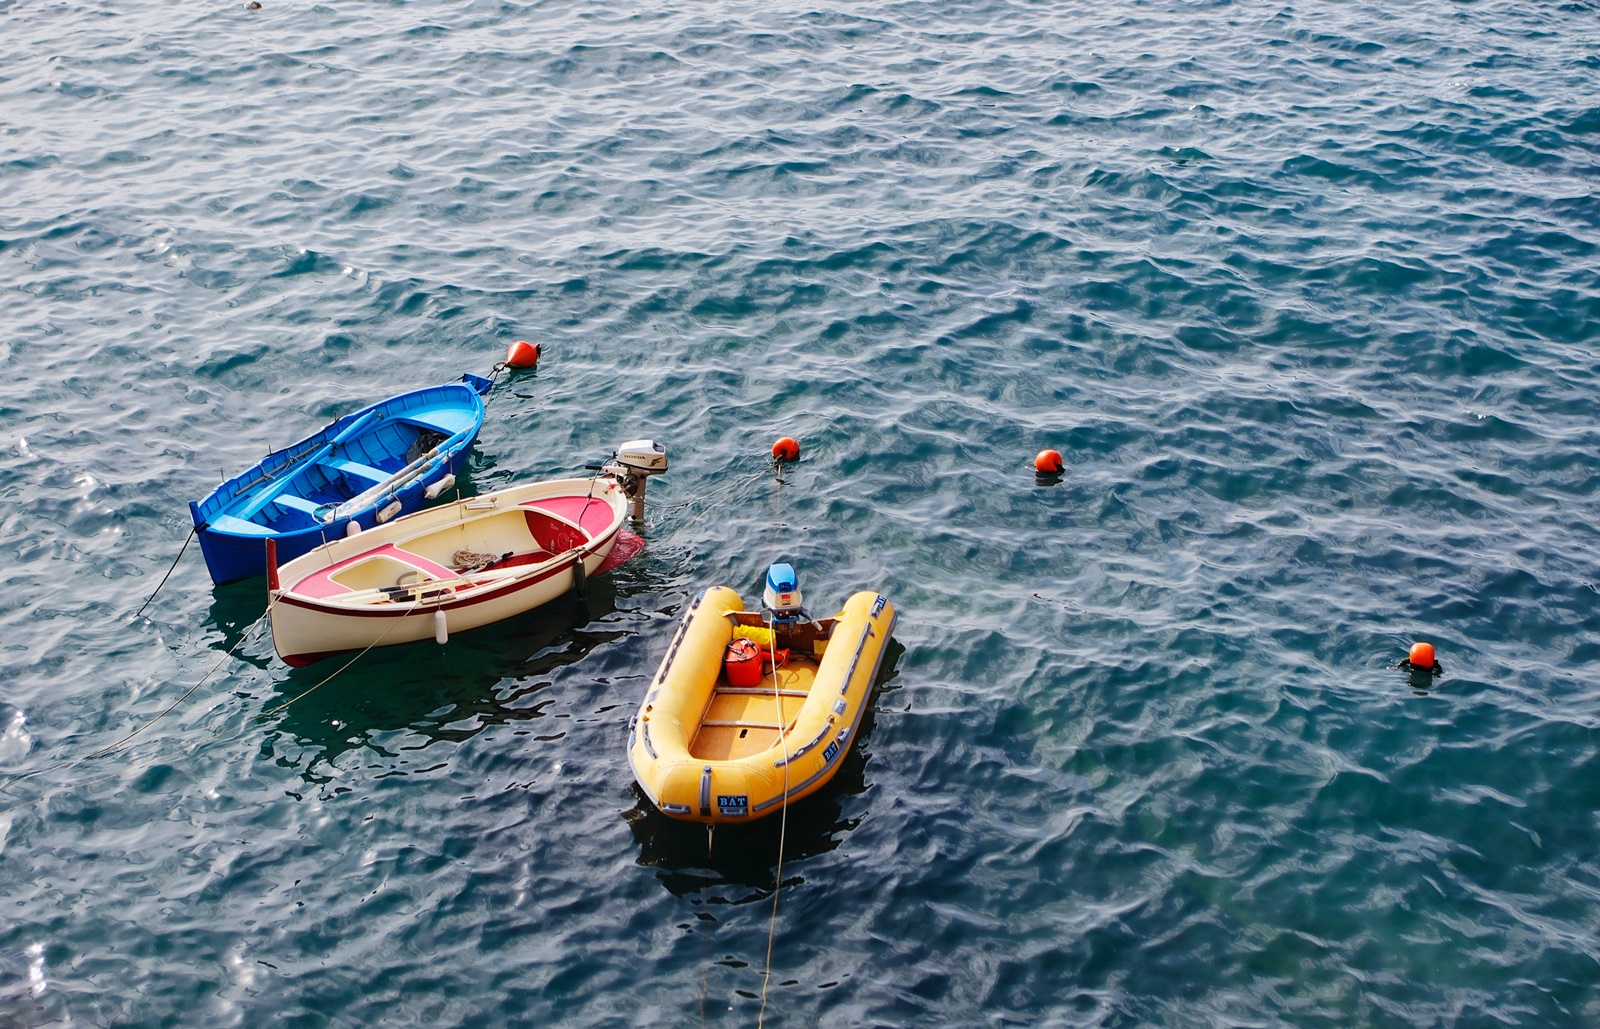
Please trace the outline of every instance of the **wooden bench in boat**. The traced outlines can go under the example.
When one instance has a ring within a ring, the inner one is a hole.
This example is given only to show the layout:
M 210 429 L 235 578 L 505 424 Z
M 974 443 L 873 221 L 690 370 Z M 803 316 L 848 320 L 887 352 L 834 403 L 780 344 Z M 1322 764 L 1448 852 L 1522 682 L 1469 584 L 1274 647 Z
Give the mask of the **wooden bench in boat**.
M 282 492 L 273 498 L 272 502 L 285 508 L 301 512 L 309 516 L 315 521 L 318 511 L 325 510 L 326 505 L 318 504 L 292 493 Z
M 307 577 L 294 585 L 294 592 L 313 598 L 322 599 L 397 584 L 399 578 L 413 572 L 436 579 L 449 579 L 458 576 L 454 570 L 390 544 L 340 562 Z
M 378 468 L 345 458 L 329 457 L 323 463 L 328 467 L 338 472 L 366 480 L 375 484 L 383 482 L 391 478 L 393 473 L 386 472 Z
M 698 760 L 734 760 L 765 751 L 779 742 L 781 736 L 792 728 L 814 682 L 817 668 L 815 662 L 791 652 L 790 660 L 778 670 L 778 685 L 773 688 L 771 673 L 767 673 L 766 685 L 754 687 L 733 687 L 721 675 L 689 748 L 690 754 Z

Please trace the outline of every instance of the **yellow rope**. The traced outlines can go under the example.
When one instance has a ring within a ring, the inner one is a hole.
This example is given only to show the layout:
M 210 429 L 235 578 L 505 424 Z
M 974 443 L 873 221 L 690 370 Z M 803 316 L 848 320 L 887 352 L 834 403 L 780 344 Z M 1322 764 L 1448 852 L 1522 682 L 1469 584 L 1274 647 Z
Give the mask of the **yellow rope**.
M 239 639 L 197 683 L 178 698 L 170 705 L 138 728 L 108 746 L 86 755 L 85 760 L 99 756 L 115 749 L 142 732 L 174 709 L 213 675 L 244 641 L 264 623 L 268 620 L 276 602 L 276 598 L 270 598 L 267 610 L 241 635 Z
M 341 674 L 367 653 L 382 643 L 422 602 L 421 590 L 409 608 L 398 618 L 375 640 L 353 656 L 342 666 L 326 678 L 280 705 L 258 714 L 254 718 L 264 718 L 279 712 L 323 686 Z

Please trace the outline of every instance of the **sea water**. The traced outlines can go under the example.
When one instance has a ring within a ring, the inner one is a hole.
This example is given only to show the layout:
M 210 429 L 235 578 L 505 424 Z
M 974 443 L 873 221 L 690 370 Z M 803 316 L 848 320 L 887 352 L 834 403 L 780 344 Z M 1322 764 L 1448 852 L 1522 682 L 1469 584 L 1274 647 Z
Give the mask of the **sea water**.
M 0 0 L 0 545 L 0 1023 L 21 1025 L 1576 1026 L 1600 1023 L 1600 621 L 1596 563 L 1600 9 L 1593 4 L 1152 2 L 810 3 L 34 3 Z M 501 374 L 464 490 L 581 474 L 627 438 L 663 440 L 673 463 L 650 487 L 643 553 L 575 598 L 480 631 L 291 670 L 273 655 L 261 580 L 214 589 L 188 536 L 188 500 L 340 414 L 400 391 L 491 370 L 517 338 L 544 344 L 537 371 Z M 662 819 L 630 782 L 627 723 L 693 595 L 722 583 L 754 600 L 773 560 L 793 562 L 815 612 L 872 588 L 898 606 L 897 638 L 860 741 L 829 788 L 777 820 L 715 832 Z M 1442 676 L 1394 668 L 1418 639 L 1438 647 Z M 768 449 L 782 435 L 802 442 L 801 460 L 775 471 Z M 1065 456 L 1060 479 L 1036 480 L 1032 459 L 1047 447 Z

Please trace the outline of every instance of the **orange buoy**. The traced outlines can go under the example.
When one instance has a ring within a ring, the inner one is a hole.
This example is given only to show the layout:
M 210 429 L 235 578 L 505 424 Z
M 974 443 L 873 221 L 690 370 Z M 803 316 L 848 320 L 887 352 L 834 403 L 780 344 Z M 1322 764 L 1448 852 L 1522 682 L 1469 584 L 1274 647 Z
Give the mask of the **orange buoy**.
M 1064 464 L 1062 456 L 1059 452 L 1053 449 L 1047 449 L 1039 452 L 1035 460 L 1035 468 L 1037 473 L 1043 475 L 1058 475 L 1064 472 Z
M 800 453 L 800 445 L 796 440 L 790 437 L 782 437 L 773 444 L 772 455 L 775 460 L 782 462 L 790 462 L 798 460 Z
M 1433 668 L 1435 664 L 1435 652 L 1432 644 L 1425 642 L 1419 642 L 1412 645 L 1409 654 L 1409 662 L 1415 667 L 1425 669 Z
M 541 345 L 522 340 L 513 343 L 508 349 L 505 363 L 508 367 L 520 369 L 536 368 L 540 355 Z

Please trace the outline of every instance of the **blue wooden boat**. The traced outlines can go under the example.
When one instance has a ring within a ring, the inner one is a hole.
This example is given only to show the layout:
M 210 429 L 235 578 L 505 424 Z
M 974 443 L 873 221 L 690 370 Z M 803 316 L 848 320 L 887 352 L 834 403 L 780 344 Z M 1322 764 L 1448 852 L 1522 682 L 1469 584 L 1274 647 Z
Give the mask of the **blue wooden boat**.
M 222 483 L 204 499 L 190 504 L 193 521 L 211 577 L 217 585 L 266 573 L 266 540 L 275 540 L 277 560 L 282 563 L 350 532 L 352 524 L 365 528 L 414 511 L 449 487 L 477 438 L 485 415 L 483 399 L 493 381 L 468 373 L 459 381 L 400 394 L 335 420 L 315 434 L 270 455 L 249 470 Z

